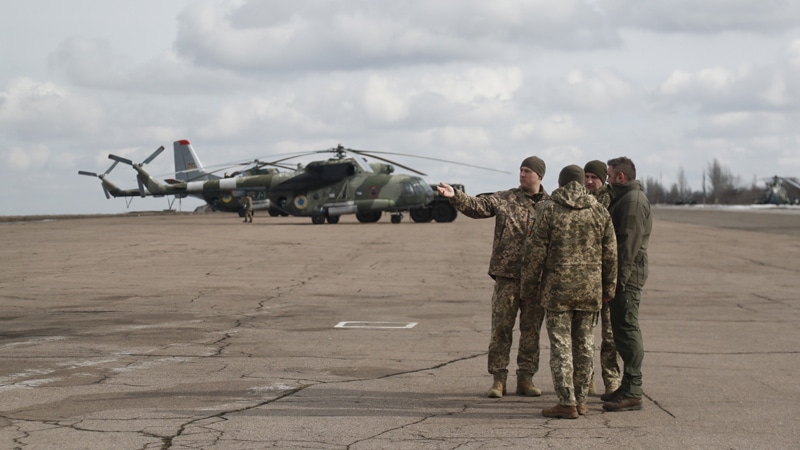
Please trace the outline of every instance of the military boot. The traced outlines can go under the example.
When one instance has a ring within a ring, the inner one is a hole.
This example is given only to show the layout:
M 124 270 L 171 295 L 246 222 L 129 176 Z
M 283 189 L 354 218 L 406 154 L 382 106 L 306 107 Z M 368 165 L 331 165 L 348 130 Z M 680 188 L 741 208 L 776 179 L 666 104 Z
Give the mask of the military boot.
M 488 393 L 488 398 L 502 398 L 506 393 L 506 374 L 494 374 L 494 380 L 491 388 Z
M 543 409 L 541 414 L 545 417 L 549 417 L 569 419 L 576 419 L 580 416 L 576 406 L 561 405 L 559 404 L 552 407 Z
M 536 388 L 532 381 L 532 374 L 525 372 L 517 372 L 517 386 L 516 393 L 517 395 L 534 396 L 540 396 L 542 392 L 540 389 Z

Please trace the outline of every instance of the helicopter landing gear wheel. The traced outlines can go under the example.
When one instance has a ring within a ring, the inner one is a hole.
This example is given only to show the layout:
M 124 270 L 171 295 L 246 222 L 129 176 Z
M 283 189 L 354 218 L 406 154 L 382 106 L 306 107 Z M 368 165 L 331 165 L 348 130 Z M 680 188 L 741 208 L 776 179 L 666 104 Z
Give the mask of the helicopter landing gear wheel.
M 339 222 L 340 216 L 338 215 L 328 215 L 327 218 L 327 222 L 330 224 L 335 224 Z
M 396 224 L 401 223 L 403 216 L 403 215 L 400 211 L 399 213 L 393 214 L 391 216 L 391 223 Z
M 410 209 L 410 215 L 413 221 L 419 223 L 426 223 L 431 221 L 433 217 L 433 212 L 432 208 L 428 207 L 422 207 L 418 208 Z
M 324 224 L 325 220 L 325 216 L 321 214 L 313 214 L 311 217 L 313 225 L 314 224 Z
M 358 213 L 356 215 L 357 220 L 362 223 L 374 223 L 378 221 L 381 217 L 382 213 L 381 211 L 376 211 L 372 212 Z
M 456 210 L 450 205 L 441 203 L 434 206 L 432 213 L 433 220 L 440 223 L 447 222 L 451 222 L 455 219 L 456 215 Z

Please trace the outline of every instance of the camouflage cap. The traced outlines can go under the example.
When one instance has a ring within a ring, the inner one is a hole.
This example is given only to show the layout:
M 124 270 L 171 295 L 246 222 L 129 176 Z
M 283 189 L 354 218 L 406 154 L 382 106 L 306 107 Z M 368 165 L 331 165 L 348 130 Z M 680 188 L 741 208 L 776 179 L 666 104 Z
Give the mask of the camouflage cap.
M 532 170 L 540 176 L 540 178 L 544 178 L 546 167 L 545 163 L 542 159 L 535 156 L 530 156 L 521 162 L 521 167 L 526 167 Z
M 584 170 L 579 166 L 573 164 L 565 167 L 561 171 L 558 180 L 559 186 L 562 187 L 572 181 L 577 181 L 582 187 L 584 183 Z
M 584 173 L 591 173 L 596 175 L 600 178 L 603 183 L 606 181 L 608 173 L 607 172 L 607 164 L 599 160 L 594 160 L 587 163 L 584 167 Z

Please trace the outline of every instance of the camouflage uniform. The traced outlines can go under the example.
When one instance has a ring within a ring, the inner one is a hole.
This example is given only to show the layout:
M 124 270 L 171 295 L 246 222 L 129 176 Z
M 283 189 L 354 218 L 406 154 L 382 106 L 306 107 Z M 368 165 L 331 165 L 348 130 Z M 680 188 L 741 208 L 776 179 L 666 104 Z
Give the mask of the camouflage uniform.
M 554 191 L 549 200 L 537 209 L 536 218 L 530 237 L 526 240 L 521 283 L 523 298 L 539 295 L 543 306 L 547 312 L 547 327 L 551 345 L 550 365 L 553 373 L 554 386 L 561 405 L 585 405 L 594 351 L 592 327 L 596 324 L 603 297 L 613 297 L 617 275 L 616 242 L 609 212 L 593 198 L 580 183 L 573 181 Z
M 614 340 L 610 316 L 610 307 L 608 303 L 603 303 L 600 314 L 601 332 L 600 362 L 601 368 L 601 374 L 606 392 L 611 392 L 617 389 L 620 383 L 620 374 L 619 359 Z M 599 189 L 590 192 L 602 206 L 608 208 L 611 200 L 607 185 L 603 184 Z M 590 382 L 594 377 L 594 370 L 591 371 Z
M 494 375 L 506 376 L 508 372 L 509 357 L 513 339 L 512 334 L 518 311 L 520 316 L 520 340 L 517 358 L 518 374 L 527 373 L 532 376 L 538 371 L 539 355 L 539 335 L 544 316 L 544 311 L 537 301 L 521 301 L 519 283 L 523 244 L 534 220 L 534 211 L 537 205 L 547 198 L 547 193 L 540 186 L 540 192 L 531 197 L 519 188 L 471 197 L 457 189 L 450 200 L 451 204 L 464 215 L 473 218 L 484 218 L 495 217 L 495 223 L 493 247 L 488 273 L 495 281 L 492 303 L 492 327 L 488 358 L 488 372 Z
M 244 202 L 245 202 L 244 206 L 245 210 L 245 217 L 244 222 L 252 222 L 252 216 L 253 218 L 252 209 L 252 198 L 248 195 L 247 197 L 246 195 Z

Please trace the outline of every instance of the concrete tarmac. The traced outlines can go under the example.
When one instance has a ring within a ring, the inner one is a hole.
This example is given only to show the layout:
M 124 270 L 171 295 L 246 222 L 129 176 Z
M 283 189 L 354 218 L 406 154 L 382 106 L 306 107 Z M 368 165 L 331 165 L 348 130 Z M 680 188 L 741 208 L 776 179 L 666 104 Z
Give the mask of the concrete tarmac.
M 312 225 L 309 219 L 256 217 L 251 225 L 231 214 L 134 215 L 0 223 L 0 448 L 235 449 L 286 448 L 327 449 L 718 448 L 796 448 L 800 440 L 800 268 L 800 214 L 771 211 L 733 213 L 695 209 L 657 208 L 650 252 L 650 278 L 644 291 L 640 315 L 645 342 L 643 410 L 605 413 L 598 398 L 590 398 L 588 415 L 572 420 L 542 418 L 541 409 L 557 404 L 549 368 L 549 342 L 543 329 L 540 369 L 533 379 L 544 395 L 534 398 L 513 395 L 516 347 L 512 350 L 508 395 L 499 400 L 485 397 L 492 380 L 486 371 L 492 280 L 486 275 L 494 222 L 460 217 L 448 224 L 389 223 L 363 224 L 344 216 L 339 224 Z

